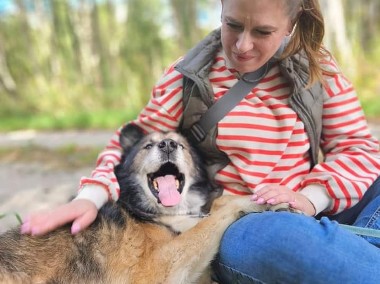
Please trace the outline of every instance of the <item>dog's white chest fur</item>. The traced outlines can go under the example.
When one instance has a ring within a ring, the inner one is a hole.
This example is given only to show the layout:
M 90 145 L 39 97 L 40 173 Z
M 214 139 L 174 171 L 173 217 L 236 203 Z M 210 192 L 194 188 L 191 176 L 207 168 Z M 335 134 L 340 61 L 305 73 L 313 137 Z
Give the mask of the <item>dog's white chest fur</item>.
M 176 215 L 174 216 L 170 215 L 166 215 L 159 218 L 159 221 L 166 225 L 171 227 L 174 231 L 181 233 L 186 231 L 190 229 L 196 225 L 199 221 L 203 219 L 203 216 L 193 215 Z

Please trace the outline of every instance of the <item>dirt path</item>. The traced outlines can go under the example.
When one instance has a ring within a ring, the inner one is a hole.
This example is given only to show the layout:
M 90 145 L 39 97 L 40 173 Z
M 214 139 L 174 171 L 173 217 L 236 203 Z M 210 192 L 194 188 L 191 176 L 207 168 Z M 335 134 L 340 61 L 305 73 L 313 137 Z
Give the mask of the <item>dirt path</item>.
M 22 131 L 24 132 L 0 133 L 0 216 L 7 213 L 7 216 L 0 219 L 0 232 L 18 223 L 15 213 L 19 214 L 22 218 L 29 212 L 54 206 L 58 204 L 63 204 L 73 196 L 75 196 L 79 181 L 82 176 L 87 176 L 91 173 L 96 159 L 96 155 L 104 146 L 113 133 L 105 131 L 88 132 L 80 131 L 57 132 L 51 133 L 47 132 L 39 133 L 31 131 Z M 84 157 L 82 152 L 89 155 Z
M 13 214 L 17 213 L 23 217 L 29 212 L 39 209 L 48 208 L 66 202 L 71 196 L 75 195 L 80 177 L 89 175 L 95 163 L 96 155 L 112 135 L 110 131 L 78 131 L 56 132 L 44 132 L 22 131 L 23 132 L 0 133 L 0 215 L 9 214 L 4 218 L 0 218 L 0 232 L 16 224 L 17 220 Z M 371 124 L 371 129 L 374 135 L 380 139 L 380 125 Z

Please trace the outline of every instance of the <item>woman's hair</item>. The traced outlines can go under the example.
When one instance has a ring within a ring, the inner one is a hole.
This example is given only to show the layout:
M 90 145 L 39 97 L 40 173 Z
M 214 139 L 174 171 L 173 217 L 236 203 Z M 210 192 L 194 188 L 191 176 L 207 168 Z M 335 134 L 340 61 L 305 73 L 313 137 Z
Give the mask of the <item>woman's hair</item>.
M 295 54 L 302 51 L 307 57 L 309 61 L 309 68 L 310 78 L 308 84 L 310 86 L 318 81 L 323 83 L 323 78 L 322 73 L 327 71 L 322 69 L 320 62 L 327 57 L 332 57 L 329 51 L 325 49 L 322 43 L 325 30 L 323 17 L 318 0 L 283 0 L 284 4 L 287 5 L 288 13 L 292 21 L 293 29 L 289 43 L 282 56 L 284 58 Z

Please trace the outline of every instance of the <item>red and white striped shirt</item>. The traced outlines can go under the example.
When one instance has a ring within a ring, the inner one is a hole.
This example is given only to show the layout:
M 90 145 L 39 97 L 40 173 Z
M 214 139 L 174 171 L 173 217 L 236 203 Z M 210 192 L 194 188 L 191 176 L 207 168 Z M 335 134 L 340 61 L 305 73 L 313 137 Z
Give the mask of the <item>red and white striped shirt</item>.
M 229 156 L 231 162 L 216 174 L 216 181 L 223 186 L 225 194 L 250 194 L 256 189 L 269 184 L 283 185 L 294 191 L 299 191 L 306 195 L 315 206 L 317 213 L 322 211 L 336 213 L 353 206 L 360 198 L 380 173 L 380 158 L 378 141 L 371 135 L 353 86 L 339 71 L 334 75 L 325 75 L 326 82 L 323 111 L 322 150 L 327 157 L 310 172 L 309 141 L 303 123 L 288 104 L 290 93 L 289 84 L 281 74 L 278 66 L 274 66 L 252 91 L 229 113 L 218 124 L 217 147 Z M 133 122 L 147 132 L 176 130 L 183 113 L 182 96 L 183 76 L 171 66 L 154 87 L 150 101 L 137 118 Z M 121 155 L 119 141 L 120 128 L 112 138 L 104 151 L 99 155 L 97 165 L 90 178 L 82 178 L 81 189 L 93 185 L 100 185 L 106 190 L 108 197 L 103 193 L 102 201 L 97 200 L 98 208 L 109 198 L 117 199 L 119 195 L 119 187 L 113 171 L 115 166 L 119 163 Z M 214 92 L 216 100 L 223 96 L 238 80 L 238 73 L 228 67 L 221 51 L 216 57 L 209 76 Z M 100 197 L 90 197 L 94 192 L 86 189 L 82 194 L 92 200 Z M 339 70 L 333 60 L 325 65 L 332 70 Z

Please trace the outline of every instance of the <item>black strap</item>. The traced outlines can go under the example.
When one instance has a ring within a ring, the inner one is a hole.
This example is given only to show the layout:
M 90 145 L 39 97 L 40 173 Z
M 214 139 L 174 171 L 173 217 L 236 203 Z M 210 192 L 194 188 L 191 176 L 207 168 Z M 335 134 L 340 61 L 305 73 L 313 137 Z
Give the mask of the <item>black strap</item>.
M 259 82 L 265 76 L 272 66 L 274 62 L 268 62 L 254 72 L 244 74 L 240 80 L 233 86 L 215 103 L 202 115 L 199 121 L 192 125 L 187 134 L 187 137 L 194 143 L 198 143 L 202 142 L 205 138 L 207 134 L 218 121 L 219 121 L 227 114 L 250 92 Z

